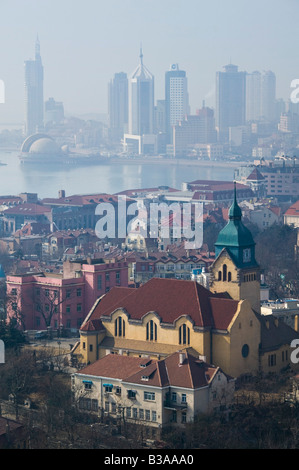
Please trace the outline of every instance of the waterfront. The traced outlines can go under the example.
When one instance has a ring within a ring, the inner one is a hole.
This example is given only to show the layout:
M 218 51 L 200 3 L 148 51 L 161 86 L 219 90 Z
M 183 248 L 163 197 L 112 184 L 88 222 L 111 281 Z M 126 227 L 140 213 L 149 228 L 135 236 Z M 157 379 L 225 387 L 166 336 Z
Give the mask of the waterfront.
M 66 195 L 96 193 L 114 193 L 128 189 L 147 188 L 161 186 L 168 186 L 173 188 L 180 189 L 183 182 L 199 179 L 222 180 L 233 181 L 234 168 L 240 164 L 212 162 L 204 162 L 180 161 L 176 163 L 158 160 L 152 163 L 148 159 L 142 162 L 134 160 L 119 162 L 113 161 L 109 164 L 82 166 L 55 166 L 50 164 L 36 165 L 20 165 L 17 151 L 0 151 L 0 161 L 7 165 L 0 167 L 0 195 L 14 195 L 23 192 L 36 192 L 40 198 L 51 197 L 57 197 L 59 190 L 65 189 Z

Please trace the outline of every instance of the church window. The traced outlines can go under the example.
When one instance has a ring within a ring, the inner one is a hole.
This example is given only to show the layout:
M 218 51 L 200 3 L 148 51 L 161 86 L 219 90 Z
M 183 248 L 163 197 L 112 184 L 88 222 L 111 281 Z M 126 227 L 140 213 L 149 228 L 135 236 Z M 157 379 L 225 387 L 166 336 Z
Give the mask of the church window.
M 156 323 L 152 320 L 151 320 L 147 323 L 146 328 L 146 339 L 149 341 L 157 341 L 157 327 Z
M 118 317 L 115 321 L 115 336 L 121 337 L 125 337 L 125 321 L 121 318 L 123 317 Z
M 222 277 L 222 273 L 220 270 L 218 273 L 218 281 L 221 281 Z
M 242 356 L 243 358 L 247 358 L 249 354 L 249 346 L 246 344 L 244 344 L 242 348 Z
M 227 279 L 227 266 L 225 263 L 223 266 L 223 281 L 226 281 Z
M 228 282 L 231 282 L 231 278 L 232 280 L 231 276 L 231 272 L 228 272 Z
M 187 327 L 184 323 L 179 329 L 179 344 L 190 344 L 190 331 L 189 327 Z

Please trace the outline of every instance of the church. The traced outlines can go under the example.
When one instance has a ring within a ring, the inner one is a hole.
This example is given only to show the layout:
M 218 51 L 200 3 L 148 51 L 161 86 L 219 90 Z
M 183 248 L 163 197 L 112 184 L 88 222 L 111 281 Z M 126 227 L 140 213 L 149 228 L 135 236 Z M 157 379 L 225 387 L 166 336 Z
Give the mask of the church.
M 139 288 L 115 287 L 96 301 L 80 328 L 80 340 L 73 350 L 73 354 L 82 364 L 91 364 L 109 354 L 138 357 L 149 357 L 156 360 L 161 360 L 179 351 L 184 350 L 207 363 L 219 367 L 227 374 L 235 378 L 248 375 L 272 372 L 278 373 L 288 367 L 297 367 L 290 362 L 292 340 L 298 338 L 299 333 L 272 316 L 263 316 L 260 312 L 260 269 L 255 257 L 255 243 L 251 233 L 242 222 L 242 212 L 237 202 L 236 188 L 234 201 L 229 211 L 229 221 L 220 233 L 215 245 L 215 260 L 210 269 L 211 279 L 209 290 L 194 281 L 153 278 Z

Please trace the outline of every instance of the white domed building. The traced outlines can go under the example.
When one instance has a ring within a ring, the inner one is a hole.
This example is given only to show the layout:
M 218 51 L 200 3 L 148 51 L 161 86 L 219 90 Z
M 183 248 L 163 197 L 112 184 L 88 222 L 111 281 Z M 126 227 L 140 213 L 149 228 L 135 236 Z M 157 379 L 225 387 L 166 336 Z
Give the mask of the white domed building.
M 30 136 L 23 142 L 20 156 L 19 156 L 21 163 L 28 163 L 26 162 L 35 163 L 45 163 L 45 164 L 62 162 L 65 154 L 61 148 L 57 144 L 53 138 L 45 134 L 35 134 Z

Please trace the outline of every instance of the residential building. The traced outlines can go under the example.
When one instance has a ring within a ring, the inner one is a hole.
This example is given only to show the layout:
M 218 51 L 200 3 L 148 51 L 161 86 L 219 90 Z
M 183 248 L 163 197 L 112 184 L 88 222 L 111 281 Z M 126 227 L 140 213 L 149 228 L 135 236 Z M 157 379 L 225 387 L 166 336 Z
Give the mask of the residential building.
M 108 417 L 124 421 L 128 424 L 147 426 L 151 429 L 151 438 L 160 438 L 161 431 L 170 426 L 181 426 L 189 422 L 193 422 L 197 415 L 220 411 L 228 411 L 233 401 L 235 385 L 235 380 L 223 372 L 220 368 L 206 363 L 203 359 L 193 355 L 187 350 L 182 350 L 172 354 L 165 359 L 153 360 L 148 357 L 131 357 L 124 354 L 120 355 L 109 354 L 75 373 L 72 378 L 72 385 L 74 400 L 81 410 L 94 412 L 103 418 Z
M 292 205 L 288 208 L 284 215 L 284 224 L 287 225 L 292 225 L 297 228 L 299 228 L 299 200 Z
M 54 329 L 65 328 L 75 328 L 79 329 L 85 318 L 95 301 L 115 286 L 127 287 L 128 283 L 128 266 L 126 262 L 109 262 L 102 259 L 90 259 L 84 260 L 64 261 L 62 272 L 56 273 L 43 272 L 18 275 L 11 275 L 6 277 L 7 293 L 11 300 L 8 310 L 8 317 L 17 315 L 20 320 L 20 313 L 23 328 L 27 330 L 38 330 L 50 327 Z
M 247 179 L 256 168 L 259 174 L 264 178 L 265 194 L 268 197 L 275 197 L 284 200 L 290 200 L 299 197 L 299 169 L 298 165 L 284 163 L 279 164 L 273 161 L 268 164 L 262 164 L 248 165 L 237 168 L 234 173 L 234 178 L 237 182 L 251 185 L 253 181 L 247 180 Z M 261 180 L 260 175 L 258 180 L 256 180 L 256 185 Z
M 281 220 L 281 210 L 278 206 L 270 207 L 255 207 L 254 210 L 250 211 L 249 216 L 250 220 L 253 224 L 257 225 L 260 230 L 264 230 L 270 227 L 274 224 L 278 224 Z

